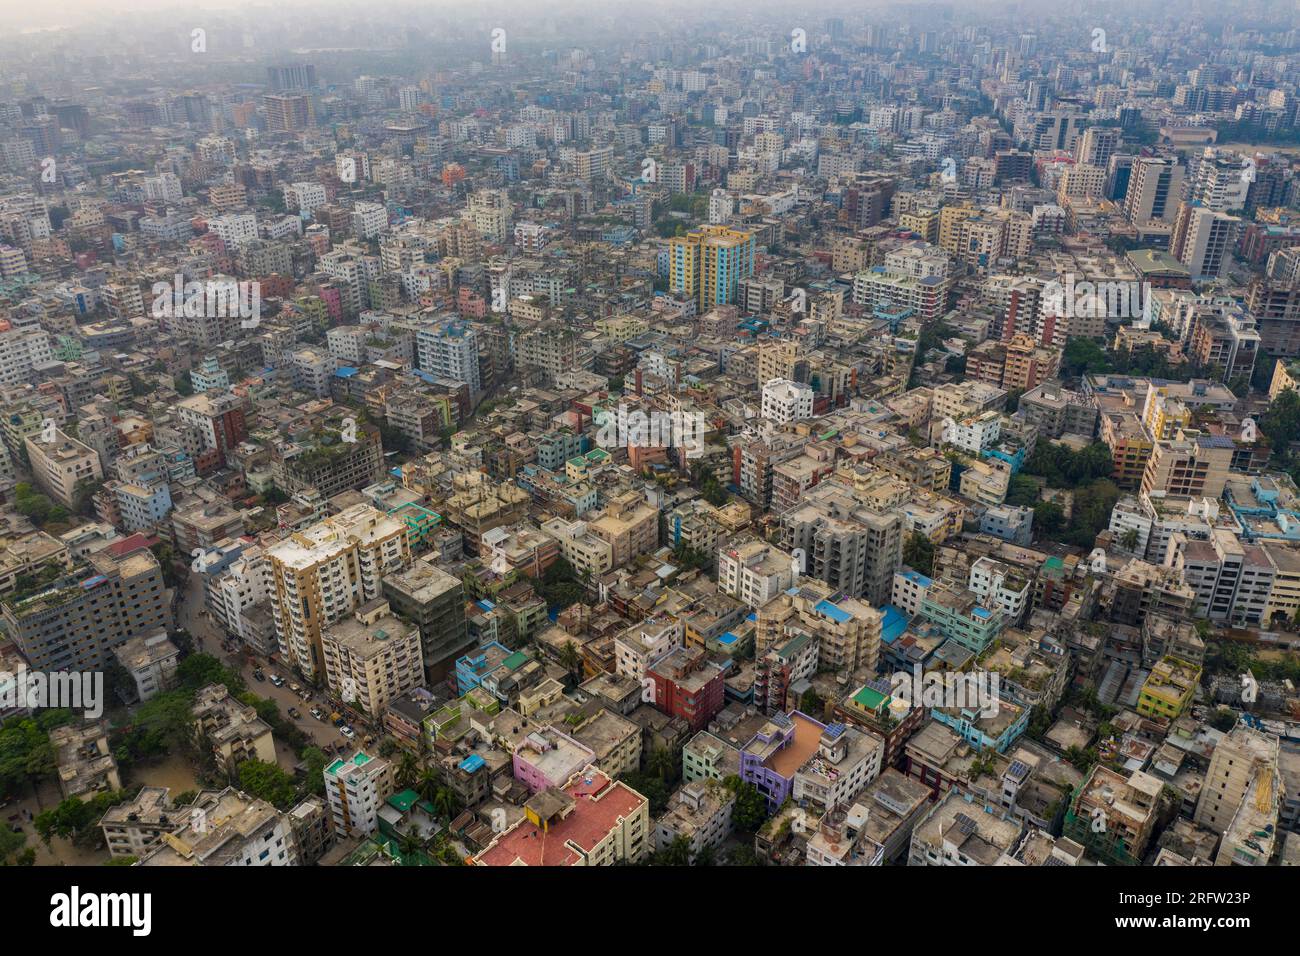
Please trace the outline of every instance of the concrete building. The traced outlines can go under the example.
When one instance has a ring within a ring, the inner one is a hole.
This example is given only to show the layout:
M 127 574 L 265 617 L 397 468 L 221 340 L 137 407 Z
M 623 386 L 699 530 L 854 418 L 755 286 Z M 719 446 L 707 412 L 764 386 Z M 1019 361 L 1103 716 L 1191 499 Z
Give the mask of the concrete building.
M 88 554 L 85 564 L 36 593 L 0 602 L 0 614 L 7 634 L 34 670 L 100 670 L 110 662 L 113 649 L 133 636 L 168 630 L 171 625 L 170 591 L 164 586 L 161 569 L 155 556 L 144 547 L 118 555 L 112 547 Z
M 252 797 L 233 788 L 222 790 L 202 790 L 191 806 L 179 812 L 184 824 L 175 830 L 161 834 L 160 843 L 139 861 L 141 866 L 293 866 L 299 863 L 292 831 L 286 816 L 265 801 Z
M 210 744 L 217 766 L 232 777 L 237 775 L 239 764 L 249 759 L 273 764 L 277 762 L 271 727 L 258 716 L 255 708 L 242 703 L 230 694 L 224 684 L 213 684 L 201 689 L 196 693 L 192 710 L 197 730 Z
M 783 379 L 774 379 L 765 383 L 762 388 L 761 409 L 763 417 L 779 424 L 785 424 L 813 417 L 814 392 L 809 386 Z
M 88 800 L 100 793 L 122 790 L 122 781 L 108 741 L 108 721 L 97 721 L 81 725 L 70 724 L 52 729 L 49 733 L 49 740 L 54 752 L 60 791 L 65 798 L 80 797 Z
M 468 634 L 465 621 L 465 601 L 462 581 L 423 558 L 413 562 L 408 568 L 386 575 L 382 582 L 383 594 L 392 609 L 417 625 L 423 651 L 426 680 L 432 683 L 442 678 L 450 669 L 455 659 L 471 645 L 473 639 Z
M 674 793 L 664 814 L 655 822 L 654 839 L 656 851 L 664 850 L 681 837 L 689 843 L 689 863 L 694 864 L 701 853 L 708 849 L 720 846 L 732 830 L 731 815 L 735 802 L 735 796 L 719 782 L 710 780 L 697 780 L 685 784 Z
M 383 715 L 389 703 L 424 683 L 424 671 L 419 630 L 394 616 L 387 600 L 376 598 L 360 606 L 353 615 L 327 627 L 322 633 L 322 648 L 327 688 L 343 700 L 371 715 Z
M 549 788 L 536 793 L 524 804 L 524 817 L 497 835 L 489 846 L 472 859 L 474 866 L 601 866 L 639 862 L 653 847 L 648 800 L 622 782 L 615 782 L 592 766 L 573 775 L 561 788 Z
M 104 477 L 99 456 L 92 448 L 54 428 L 49 441 L 44 440 L 44 434 L 29 436 L 24 440 L 35 482 L 51 499 L 69 510 L 75 510 L 80 492 L 79 483 L 91 484 Z
M 411 554 L 404 524 L 366 504 L 357 504 L 282 541 L 268 549 L 272 586 L 271 599 L 280 653 L 310 681 L 322 680 L 324 663 L 321 641 L 323 629 L 343 619 L 358 607 L 380 596 L 384 576 L 395 573 L 408 566 Z
M 373 836 L 378 830 L 379 813 L 384 803 L 394 792 L 391 763 L 381 758 L 372 757 L 359 750 L 350 757 L 334 759 L 324 770 L 326 798 L 335 838 Z
M 177 666 L 179 662 L 179 652 L 164 630 L 150 635 L 133 636 L 113 650 L 117 660 L 135 682 L 137 698 L 142 702 L 150 700 L 159 693 L 175 687 Z
M 751 608 L 759 608 L 792 585 L 796 577 L 791 556 L 757 540 L 719 549 L 717 556 L 717 574 L 719 590 L 742 601 Z

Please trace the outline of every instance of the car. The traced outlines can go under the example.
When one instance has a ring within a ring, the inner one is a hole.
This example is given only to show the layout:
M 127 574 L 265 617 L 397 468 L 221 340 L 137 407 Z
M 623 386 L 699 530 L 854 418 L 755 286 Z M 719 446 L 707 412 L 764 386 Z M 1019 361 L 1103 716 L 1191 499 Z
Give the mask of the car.
M 291 682 L 288 686 L 290 691 L 295 694 L 301 694 L 302 687 L 296 683 Z
M 341 734 L 350 740 L 356 738 L 356 732 L 349 726 L 345 724 L 339 728 Z
M 296 720 L 301 719 L 302 715 L 295 707 L 289 707 L 287 711 L 288 715 L 292 718 Z
M 256 680 L 260 682 L 265 682 L 266 678 L 261 668 L 254 671 L 253 675 Z
M 283 678 L 277 675 L 273 675 L 270 679 L 270 681 L 274 686 L 278 688 L 284 686 L 285 682 Z
M 313 707 L 310 711 L 311 716 L 318 720 L 323 721 L 325 716 L 323 712 L 317 707 Z

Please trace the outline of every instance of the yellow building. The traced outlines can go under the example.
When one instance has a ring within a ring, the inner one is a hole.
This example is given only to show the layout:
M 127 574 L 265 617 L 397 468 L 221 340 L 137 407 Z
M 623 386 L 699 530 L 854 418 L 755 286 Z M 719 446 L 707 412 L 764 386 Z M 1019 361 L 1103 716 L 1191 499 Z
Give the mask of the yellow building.
M 673 292 L 697 298 L 699 311 L 703 314 L 717 305 L 734 302 L 739 281 L 753 274 L 756 243 L 753 233 L 722 226 L 706 225 L 683 236 L 671 239 L 669 243 L 670 269 L 670 288 Z
M 1141 714 L 1151 717 L 1163 717 L 1173 720 L 1182 715 L 1193 699 L 1200 678 L 1201 668 L 1167 655 L 1154 665 L 1141 690 L 1136 709 Z
M 1289 365 L 1284 361 L 1279 361 L 1275 364 L 1273 375 L 1269 389 L 1269 398 L 1274 399 L 1282 392 L 1289 389 L 1295 389 L 1297 383 L 1300 379 L 1300 365 Z
M 610 500 L 598 517 L 589 522 L 588 526 L 591 533 L 609 544 L 612 552 L 612 567 L 617 568 L 638 555 L 653 551 L 658 546 L 658 510 L 650 506 L 637 491 L 628 491 Z
M 955 256 L 959 253 L 958 247 L 961 223 L 965 220 L 979 215 L 979 209 L 973 206 L 965 205 L 961 206 L 948 206 L 941 209 L 939 215 L 939 245 L 947 252 Z
M 939 212 L 932 208 L 919 208 L 911 212 L 904 213 L 899 216 L 899 224 L 900 228 L 917 234 L 930 243 L 937 242 L 939 235 L 940 219 Z
M 645 320 L 633 315 L 618 315 L 597 320 L 594 324 L 596 329 L 604 336 L 616 343 L 621 343 L 644 333 L 649 327 Z

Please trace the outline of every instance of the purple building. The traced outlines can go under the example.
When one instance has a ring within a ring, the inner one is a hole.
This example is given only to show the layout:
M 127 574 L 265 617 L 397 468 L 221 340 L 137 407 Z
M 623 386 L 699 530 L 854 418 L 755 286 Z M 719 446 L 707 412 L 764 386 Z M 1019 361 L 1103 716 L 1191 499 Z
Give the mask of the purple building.
M 740 775 L 743 780 L 754 785 L 765 797 L 770 811 L 778 808 L 791 794 L 795 774 L 818 749 L 826 725 L 798 711 L 793 711 L 788 715 L 774 714 L 740 751 Z

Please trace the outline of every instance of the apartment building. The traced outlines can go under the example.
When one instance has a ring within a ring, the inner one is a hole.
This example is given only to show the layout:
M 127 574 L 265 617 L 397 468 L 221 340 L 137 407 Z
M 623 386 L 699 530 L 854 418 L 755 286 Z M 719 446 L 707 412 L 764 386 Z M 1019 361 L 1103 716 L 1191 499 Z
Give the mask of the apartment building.
M 1228 832 L 1248 795 L 1259 798 L 1277 773 L 1280 743 L 1276 736 L 1238 723 L 1220 738 L 1214 749 L 1196 807 L 1194 822 L 1221 835 Z M 1277 788 L 1273 788 L 1270 801 L 1277 801 Z M 1236 851 L 1225 843 L 1222 848 Z
M 634 490 L 629 490 L 614 497 L 588 521 L 588 531 L 610 545 L 612 566 L 617 569 L 638 555 L 653 551 L 658 545 L 658 511 L 648 503 L 640 493 Z
M 474 866 L 607 866 L 619 863 L 637 863 L 652 850 L 653 838 L 648 799 L 623 783 L 614 780 L 592 766 L 573 775 L 561 788 L 551 787 L 536 793 L 524 804 L 524 818 L 497 835 L 488 847 L 471 859 Z
M 762 388 L 761 407 L 763 417 L 779 424 L 784 424 L 812 417 L 814 392 L 809 386 L 783 379 L 773 379 L 765 383 Z
M 324 770 L 325 794 L 332 828 L 336 838 L 373 836 L 378 830 L 380 809 L 395 790 L 392 765 L 382 758 L 370 756 L 359 749 L 351 757 L 334 759 Z
M 343 619 L 357 608 L 380 596 L 384 576 L 398 572 L 410 563 L 410 548 L 404 524 L 368 505 L 362 504 L 352 506 L 272 546 L 268 552 L 272 586 L 271 601 L 280 653 L 311 682 L 322 680 L 324 663 L 321 641 L 324 628 Z
M 233 777 L 237 775 L 239 764 L 249 759 L 273 764 L 277 761 L 271 727 L 257 715 L 256 709 L 235 699 L 223 684 L 213 684 L 201 689 L 196 693 L 192 710 L 198 732 L 209 742 L 218 767 Z
M 35 482 L 51 499 L 69 510 L 75 510 L 82 489 L 104 477 L 100 457 L 94 449 L 67 435 L 61 429 L 55 428 L 36 435 L 27 436 L 24 441 Z
M 685 784 L 674 793 L 664 814 L 655 821 L 654 840 L 656 851 L 665 850 L 678 839 L 685 839 L 689 845 L 688 860 L 693 865 L 702 852 L 721 845 L 732 831 L 731 816 L 736 797 L 719 782 L 710 780 L 696 780 Z
M 139 861 L 141 866 L 294 866 L 299 864 L 296 844 L 287 816 L 265 801 L 240 792 L 232 787 L 224 790 L 202 790 L 188 808 L 178 812 L 184 825 L 160 835 L 160 842 Z
M 370 715 L 382 715 L 389 704 L 424 683 L 424 666 L 419 630 L 394 616 L 387 599 L 374 598 L 357 608 L 353 615 L 325 628 L 321 638 L 326 683 L 331 692 Z
M 392 609 L 417 625 L 423 652 L 426 677 L 431 683 L 441 679 L 450 669 L 455 659 L 469 647 L 472 641 L 466 627 L 464 590 L 461 580 L 439 568 L 430 560 L 422 558 L 413 562 L 410 567 L 384 576 L 382 582 L 383 594 Z
M 760 541 L 749 541 L 719 549 L 717 556 L 718 590 L 742 601 L 751 608 L 759 608 L 793 584 L 797 574 L 792 556 Z
M 892 585 L 893 571 L 901 564 L 904 521 L 898 513 L 871 510 L 858 499 L 852 490 L 835 480 L 822 482 L 807 492 L 796 505 L 781 516 L 782 549 L 793 553 L 796 547 L 804 552 L 804 573 L 854 597 L 864 597 L 875 607 L 887 602 Z
M 170 591 L 164 586 L 161 567 L 152 553 L 142 548 L 118 556 L 112 549 L 89 553 L 84 565 L 33 594 L 15 594 L 0 603 L 0 614 L 7 634 L 34 670 L 101 670 L 112 661 L 113 650 L 133 636 L 171 629 Z

